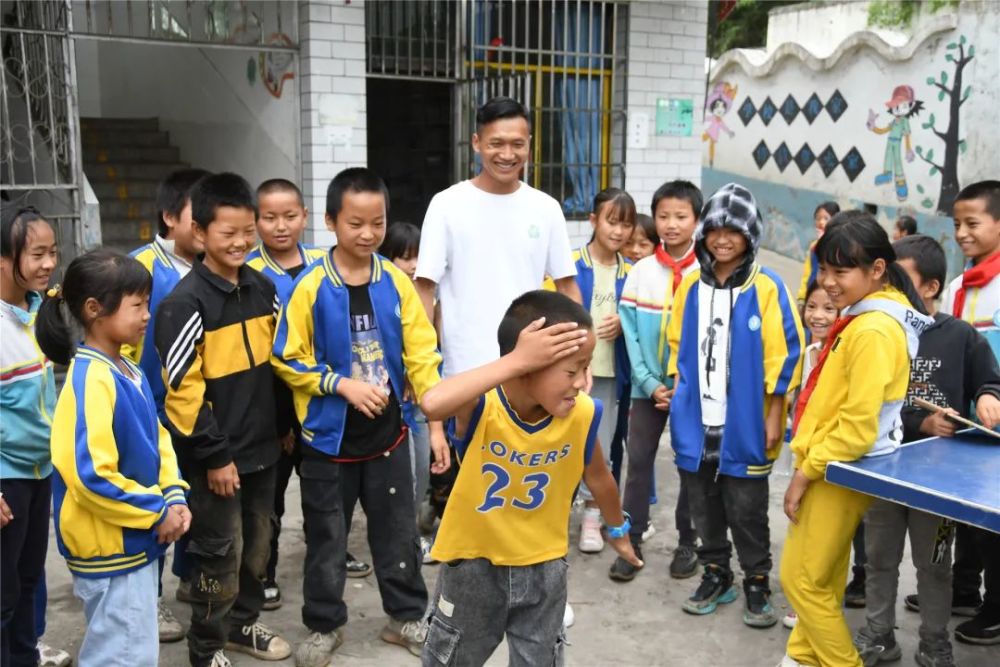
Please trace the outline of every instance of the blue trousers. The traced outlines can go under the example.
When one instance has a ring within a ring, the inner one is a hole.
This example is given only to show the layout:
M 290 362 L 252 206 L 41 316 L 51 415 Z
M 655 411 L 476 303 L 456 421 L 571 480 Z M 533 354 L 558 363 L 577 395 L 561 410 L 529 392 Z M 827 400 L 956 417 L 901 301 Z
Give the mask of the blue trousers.
M 157 563 L 150 563 L 140 569 L 113 577 L 93 578 L 73 577 L 74 594 L 83 602 L 87 623 L 87 627 L 78 660 L 79 667 L 156 667 L 158 663 L 159 641 L 157 618 L 158 569 Z

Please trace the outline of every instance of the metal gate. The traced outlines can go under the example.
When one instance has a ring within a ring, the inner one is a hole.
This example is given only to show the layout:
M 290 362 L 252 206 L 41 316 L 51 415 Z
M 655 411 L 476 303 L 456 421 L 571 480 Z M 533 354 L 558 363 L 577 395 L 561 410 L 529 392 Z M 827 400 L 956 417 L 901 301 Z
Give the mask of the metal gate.
M 624 145 L 628 1 L 622 0 L 419 0 L 402 2 L 371 0 L 366 3 L 367 47 L 367 71 L 368 77 L 446 81 L 454 83 L 453 108 L 454 146 L 453 181 L 473 176 L 479 165 L 470 144 L 476 107 L 492 94 L 511 94 L 528 106 L 532 115 L 533 153 L 525 179 L 560 200 L 569 216 L 584 216 L 596 191 L 611 185 L 624 185 Z
M 33 205 L 54 225 L 61 253 L 70 259 L 84 243 L 80 218 L 82 209 L 80 143 L 75 85 L 75 60 L 70 38 L 72 19 L 67 3 L 61 1 L 27 2 L 6 0 L 0 3 L 3 30 L 2 49 L 3 65 L 0 69 L 0 111 L 4 115 L 0 137 L 0 193 L 4 209 Z

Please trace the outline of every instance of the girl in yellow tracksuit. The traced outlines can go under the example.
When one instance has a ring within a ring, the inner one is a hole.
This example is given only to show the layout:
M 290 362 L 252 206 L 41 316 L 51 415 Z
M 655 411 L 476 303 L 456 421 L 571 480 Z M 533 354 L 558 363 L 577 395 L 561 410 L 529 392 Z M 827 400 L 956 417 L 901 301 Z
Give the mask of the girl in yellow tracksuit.
M 785 497 L 784 508 L 791 522 L 784 546 L 780 573 L 782 588 L 800 618 L 789 639 L 782 667 L 809 665 L 827 667 L 862 667 L 862 657 L 854 645 L 842 609 L 853 535 L 871 500 L 865 495 L 827 483 L 824 478 L 827 463 L 892 453 L 902 440 L 901 408 L 906 394 L 911 359 L 916 355 L 920 334 L 932 322 L 904 271 L 895 262 L 895 254 L 887 235 L 870 214 L 858 210 L 836 214 L 816 247 L 820 283 L 842 315 L 832 327 L 817 365 L 799 399 L 792 443 L 796 470 Z M 881 652 L 893 647 L 863 645 L 862 650 Z

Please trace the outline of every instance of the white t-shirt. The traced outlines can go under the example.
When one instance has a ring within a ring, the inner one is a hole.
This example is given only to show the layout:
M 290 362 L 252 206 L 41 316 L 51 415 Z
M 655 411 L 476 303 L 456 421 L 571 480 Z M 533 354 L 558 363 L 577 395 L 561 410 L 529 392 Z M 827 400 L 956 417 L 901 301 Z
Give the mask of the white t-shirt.
M 731 289 L 716 289 L 699 280 L 698 286 L 699 294 L 698 309 L 699 377 L 703 426 L 723 426 L 726 420 L 730 324 L 732 306 L 735 296 Z
M 565 220 L 560 205 L 552 197 L 523 183 L 513 194 L 499 195 L 487 193 L 468 181 L 463 181 L 435 195 L 430 204 L 423 223 L 416 277 L 437 282 L 442 321 L 442 351 L 445 375 L 453 375 L 490 362 L 499 357 L 497 329 L 510 302 L 525 292 L 540 288 L 546 275 L 556 279 L 576 275 Z

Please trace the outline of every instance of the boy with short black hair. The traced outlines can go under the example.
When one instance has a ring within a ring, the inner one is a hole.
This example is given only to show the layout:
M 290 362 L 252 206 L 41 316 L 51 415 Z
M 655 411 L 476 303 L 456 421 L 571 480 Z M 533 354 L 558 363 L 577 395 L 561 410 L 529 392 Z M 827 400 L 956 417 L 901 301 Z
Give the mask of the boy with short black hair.
M 642 259 L 634 266 L 626 279 L 619 307 L 623 336 L 632 366 L 630 431 L 628 441 L 627 473 L 624 491 L 624 508 L 633 518 L 631 538 L 637 554 L 642 558 L 640 543 L 649 522 L 649 498 L 656 493 L 652 487 L 654 463 L 661 435 L 666 427 L 673 384 L 666 374 L 670 351 L 666 336 L 674 295 L 685 276 L 699 268 L 693 241 L 703 203 L 702 193 L 692 182 L 677 180 L 663 183 L 652 196 L 651 208 L 659 242 L 652 256 Z M 674 515 L 679 541 L 669 568 L 672 578 L 684 578 L 696 575 L 698 564 L 696 549 L 697 535 L 691 520 L 686 485 L 682 476 Z M 630 581 L 637 573 L 626 560 L 618 558 L 608 574 L 613 580 Z
M 670 423 L 671 442 L 679 472 L 686 482 L 691 513 L 701 542 L 698 553 L 705 568 L 700 587 L 682 606 L 689 614 L 712 614 L 720 604 L 733 602 L 738 596 L 730 563 L 732 548 L 727 533 L 731 533 L 744 576 L 745 606 L 743 620 L 750 627 L 770 627 L 778 621 L 770 602 L 769 574 L 772 566 L 768 513 L 768 477 L 782 445 L 787 411 L 786 396 L 799 385 L 804 338 L 794 298 L 776 273 L 755 263 L 763 222 L 752 193 L 736 183 L 721 187 L 704 206 L 694 244 L 701 268 L 687 276 L 676 293 L 668 329 L 670 352 L 668 376 L 676 376 Z
M 608 538 L 615 550 L 637 567 L 642 567 L 628 540 L 629 524 L 595 434 L 602 414 L 602 403 L 582 393 L 595 343 L 590 313 L 563 294 L 540 290 L 523 294 L 510 305 L 497 331 L 501 359 L 446 379 L 425 394 L 420 405 L 430 420 L 454 416 L 450 434 L 462 464 L 432 550 L 433 558 L 444 562 L 423 657 L 424 666 L 483 665 L 506 635 L 513 664 L 562 664 L 569 516 L 575 491 L 582 479 L 590 489 L 608 525 Z
M 300 189 L 288 179 L 274 178 L 262 182 L 256 190 L 258 211 L 256 226 L 259 242 L 247 256 L 247 265 L 271 279 L 275 286 L 279 301 L 284 305 L 290 295 L 295 278 L 311 263 L 322 258 L 326 252 L 301 243 L 300 238 L 308 223 L 308 212 Z M 298 448 L 298 427 L 290 390 L 284 383 L 276 379 L 276 417 L 281 438 L 282 452 L 277 464 L 274 510 L 276 518 L 272 535 L 264 591 L 263 610 L 274 610 L 281 606 L 281 591 L 276 579 L 281 522 L 285 509 L 284 498 L 293 468 L 297 469 L 301 454 Z
M 969 324 L 934 308 L 945 281 L 947 265 L 944 249 L 931 237 L 913 234 L 894 243 L 897 261 L 910 277 L 934 323 L 921 334 L 918 353 L 912 361 L 906 404 L 902 409 L 903 443 L 929 437 L 950 437 L 956 432 L 956 424 L 948 419 L 949 413 L 969 417 L 969 407 L 975 404 L 976 414 L 989 427 L 1000 421 L 1000 370 L 986 340 Z M 867 622 L 854 640 L 863 660 L 885 661 L 899 658 L 902 652 L 894 637 L 898 572 L 908 532 L 913 562 L 916 569 L 921 620 L 916 663 L 922 667 L 953 667 L 954 663 L 947 627 L 953 608 L 951 557 L 950 545 L 952 533 L 945 519 L 876 497 L 866 515 L 867 578 L 866 582 Z M 913 404 L 917 397 L 944 408 L 932 413 Z M 964 604 L 958 596 L 953 602 Z
M 279 303 L 272 281 L 245 265 L 245 257 L 254 245 L 256 207 L 250 185 L 237 174 L 222 173 L 200 179 L 190 192 L 196 239 L 204 246 L 204 256 L 161 304 L 155 339 L 167 385 L 165 413 L 182 468 L 191 487 L 189 502 L 193 515 L 188 552 L 192 560 L 192 621 L 188 636 L 189 656 L 193 667 L 229 667 L 224 647 L 269 660 L 281 660 L 292 653 L 287 642 L 257 620 L 264 600 L 263 583 L 269 551 L 275 482 L 275 464 L 280 452 L 275 414 L 274 376 L 269 361 Z
M 385 235 L 388 195 L 383 179 L 367 168 L 349 168 L 337 174 L 327 189 L 326 224 L 337 235 L 337 246 L 300 275 L 280 318 L 273 348 L 273 367 L 294 393 L 297 416 L 302 426 L 301 492 L 306 539 L 303 620 L 311 634 L 296 650 L 297 667 L 325 667 L 343 640 L 341 628 L 348 621 L 345 599 L 346 528 L 359 498 L 368 518 L 368 538 L 384 608 L 390 619 L 379 635 L 384 641 L 401 645 L 418 656 L 424 641 L 427 592 L 421 573 L 407 430 L 401 408 L 408 386 L 417 400 L 439 380 L 436 335 L 409 276 L 376 252 Z M 445 443 L 434 451 L 436 472 L 443 472 L 449 465 Z
M 124 347 L 121 352 L 139 365 L 150 384 L 160 421 L 165 423 L 164 402 L 166 391 L 162 377 L 160 359 L 155 346 L 155 319 L 161 302 L 190 270 L 198 253 L 204 249 L 194 236 L 189 193 L 192 186 L 209 172 L 203 169 L 190 168 L 173 171 L 157 186 L 156 201 L 159 232 L 153 241 L 133 251 L 131 255 L 147 269 L 153 278 L 149 302 L 150 320 L 144 337 L 136 347 Z M 184 635 L 183 627 L 162 599 L 162 576 L 165 560 L 164 555 L 159 562 L 160 571 L 158 613 L 159 638 L 161 642 L 179 641 Z M 186 555 L 187 535 L 175 543 L 171 571 L 180 579 L 176 594 L 178 601 L 190 601 L 190 562 Z

